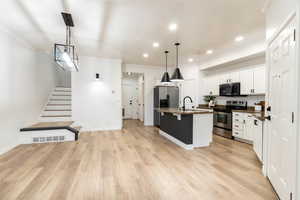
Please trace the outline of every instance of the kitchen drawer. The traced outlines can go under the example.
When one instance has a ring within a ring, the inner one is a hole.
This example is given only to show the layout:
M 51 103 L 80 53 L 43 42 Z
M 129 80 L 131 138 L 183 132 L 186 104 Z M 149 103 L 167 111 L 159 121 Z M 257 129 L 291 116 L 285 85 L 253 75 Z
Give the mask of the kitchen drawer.
M 244 132 L 242 130 L 238 130 L 234 129 L 232 131 L 233 136 L 239 138 L 243 138 L 244 136 Z
M 243 118 L 244 114 L 245 113 L 233 112 L 233 118 L 236 118 L 234 117 L 239 118 L 241 118 L 239 117 Z
M 234 117 L 233 119 L 233 123 L 242 123 L 243 125 L 244 121 L 244 118 L 240 117 Z
M 240 130 L 244 130 L 244 124 L 242 123 L 233 123 L 233 129 Z

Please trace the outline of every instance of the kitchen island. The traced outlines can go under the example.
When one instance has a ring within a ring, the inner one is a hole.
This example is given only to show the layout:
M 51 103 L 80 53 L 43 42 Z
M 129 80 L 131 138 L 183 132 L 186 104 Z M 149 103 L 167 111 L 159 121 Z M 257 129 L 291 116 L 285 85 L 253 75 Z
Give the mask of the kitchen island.
M 173 108 L 161 108 L 156 110 L 161 114 L 160 123 L 160 128 L 159 133 L 176 144 L 186 149 L 190 150 L 194 148 L 201 147 L 205 147 L 209 146 L 212 141 L 213 123 L 213 110 L 208 110 L 200 109 L 184 110 Z

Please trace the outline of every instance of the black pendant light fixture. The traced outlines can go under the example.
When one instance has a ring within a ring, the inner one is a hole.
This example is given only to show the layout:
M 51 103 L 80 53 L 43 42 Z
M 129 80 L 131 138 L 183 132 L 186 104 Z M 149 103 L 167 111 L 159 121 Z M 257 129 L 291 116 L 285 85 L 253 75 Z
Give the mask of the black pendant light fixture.
M 165 51 L 166 59 L 166 70 L 164 74 L 163 75 L 161 82 L 164 83 L 169 83 L 170 81 L 170 79 L 169 74 L 167 69 L 168 67 L 168 55 L 169 51 Z
M 184 79 L 180 71 L 178 64 L 178 50 L 180 43 L 175 43 L 176 49 L 176 68 L 171 78 L 172 83 L 173 82 L 177 82 L 184 81 Z

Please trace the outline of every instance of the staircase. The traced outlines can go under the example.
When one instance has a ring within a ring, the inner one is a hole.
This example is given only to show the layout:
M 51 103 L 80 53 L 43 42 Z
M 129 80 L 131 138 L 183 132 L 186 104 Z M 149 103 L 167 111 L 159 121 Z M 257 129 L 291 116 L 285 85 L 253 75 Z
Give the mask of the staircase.
M 42 143 L 60 142 L 73 141 L 78 141 L 79 137 L 81 126 L 76 126 L 72 118 L 72 106 L 71 108 L 72 95 L 71 88 L 56 87 L 50 95 L 47 103 L 44 108 L 40 117 L 39 118 L 39 122 L 31 126 L 21 129 L 21 142 L 19 142 L 23 144 Z
M 42 122 L 48 122 L 67 121 L 72 121 L 72 109 L 71 105 L 72 99 L 71 92 L 71 88 L 56 87 L 50 96 L 46 105 L 43 111 L 39 121 Z

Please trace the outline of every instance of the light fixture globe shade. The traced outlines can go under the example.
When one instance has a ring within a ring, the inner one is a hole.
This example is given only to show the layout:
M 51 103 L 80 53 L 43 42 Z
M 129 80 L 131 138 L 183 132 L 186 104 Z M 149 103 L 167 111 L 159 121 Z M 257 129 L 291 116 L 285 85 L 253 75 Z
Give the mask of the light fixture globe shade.
M 179 68 L 176 68 L 172 76 L 171 81 L 173 82 L 177 82 L 184 81 L 184 79 L 181 73 Z
M 161 80 L 162 83 L 169 83 L 170 81 L 169 73 L 167 72 L 166 71 L 163 75 L 162 79 Z

